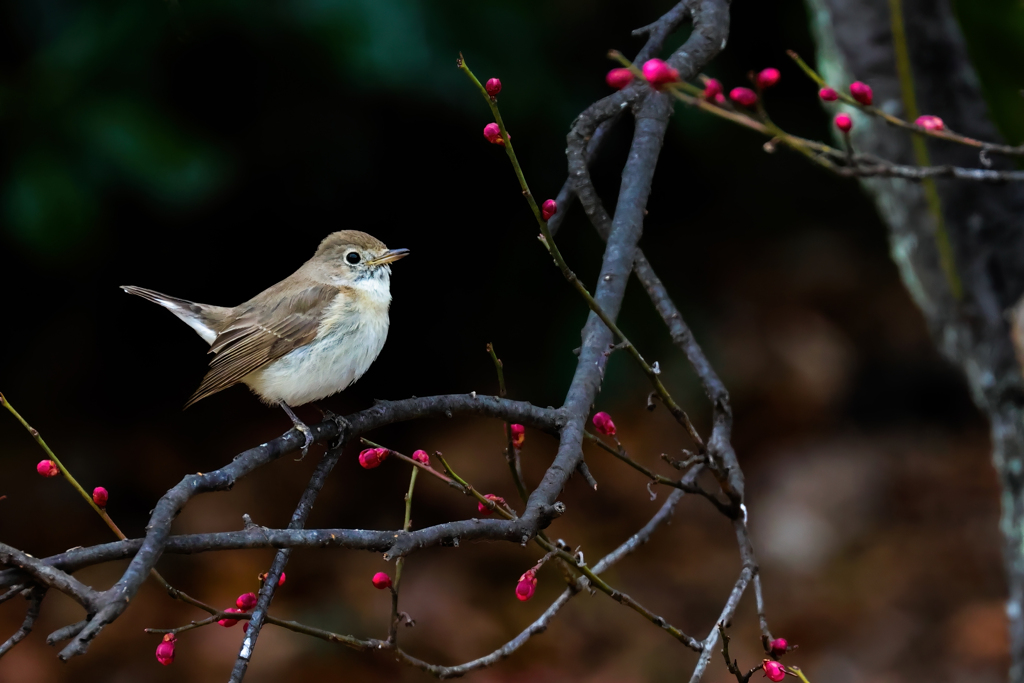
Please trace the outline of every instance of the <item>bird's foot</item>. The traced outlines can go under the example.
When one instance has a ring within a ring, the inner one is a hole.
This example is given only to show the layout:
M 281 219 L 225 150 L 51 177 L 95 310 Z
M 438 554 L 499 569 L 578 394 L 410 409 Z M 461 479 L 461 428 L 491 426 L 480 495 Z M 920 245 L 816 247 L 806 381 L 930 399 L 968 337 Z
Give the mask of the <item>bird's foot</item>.
M 295 461 L 301 461 L 307 455 L 309 447 L 314 441 L 312 430 L 303 422 L 299 419 L 291 408 L 283 401 L 279 404 L 291 420 L 295 429 L 301 432 L 304 436 L 304 443 L 301 450 L 301 456 Z
M 334 423 L 338 429 L 338 435 L 336 439 L 328 445 L 331 448 L 337 448 L 343 445 L 351 428 L 351 424 L 343 417 L 335 414 L 329 410 L 320 409 L 323 419 Z

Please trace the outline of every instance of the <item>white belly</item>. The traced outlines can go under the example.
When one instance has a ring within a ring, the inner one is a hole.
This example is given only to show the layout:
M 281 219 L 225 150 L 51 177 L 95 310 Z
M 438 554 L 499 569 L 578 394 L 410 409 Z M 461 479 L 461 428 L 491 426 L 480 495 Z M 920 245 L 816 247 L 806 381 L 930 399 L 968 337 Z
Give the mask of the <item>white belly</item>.
M 345 389 L 364 374 L 379 354 L 386 340 L 389 324 L 387 313 L 373 321 L 358 319 L 332 325 L 326 335 L 305 346 L 296 349 L 261 369 L 246 376 L 242 381 L 267 403 L 284 402 L 294 407 L 322 399 Z

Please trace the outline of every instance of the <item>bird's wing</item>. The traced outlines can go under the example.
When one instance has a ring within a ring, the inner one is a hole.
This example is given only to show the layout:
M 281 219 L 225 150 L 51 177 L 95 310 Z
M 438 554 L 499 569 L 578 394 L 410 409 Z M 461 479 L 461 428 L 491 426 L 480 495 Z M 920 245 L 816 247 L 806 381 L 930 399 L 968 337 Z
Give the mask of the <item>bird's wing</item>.
M 280 291 L 269 290 L 239 308 L 236 318 L 212 342 L 210 352 L 215 354 L 211 367 L 200 386 L 186 404 L 186 408 L 204 398 L 238 383 L 243 377 L 292 351 L 313 341 L 326 309 L 338 294 L 340 290 L 327 285 L 312 283 L 307 287 L 299 290 L 296 294 L 281 298 Z

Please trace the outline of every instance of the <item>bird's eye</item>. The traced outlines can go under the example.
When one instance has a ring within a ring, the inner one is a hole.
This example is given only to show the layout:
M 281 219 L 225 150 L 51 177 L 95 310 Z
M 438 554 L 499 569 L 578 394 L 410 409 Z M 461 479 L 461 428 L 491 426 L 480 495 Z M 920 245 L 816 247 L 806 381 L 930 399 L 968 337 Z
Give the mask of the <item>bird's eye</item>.
M 345 258 L 347 262 L 354 265 L 360 262 L 361 258 L 359 252 L 352 251 L 347 254 Z

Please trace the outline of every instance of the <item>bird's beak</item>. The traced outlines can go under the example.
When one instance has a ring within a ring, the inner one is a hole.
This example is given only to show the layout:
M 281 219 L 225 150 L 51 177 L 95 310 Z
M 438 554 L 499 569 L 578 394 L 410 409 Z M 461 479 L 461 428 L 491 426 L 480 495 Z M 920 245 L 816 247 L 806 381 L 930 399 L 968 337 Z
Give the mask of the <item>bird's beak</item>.
M 377 266 L 391 263 L 407 256 L 411 252 L 407 249 L 401 248 L 399 249 L 393 249 L 389 250 L 380 256 L 371 260 L 367 261 L 367 265 L 372 266 Z

